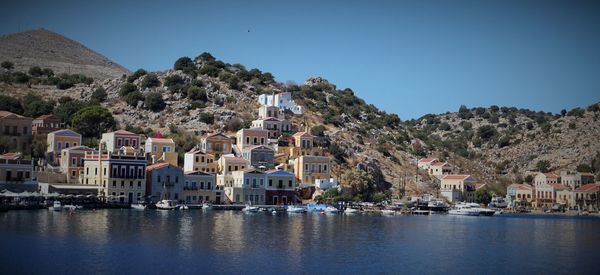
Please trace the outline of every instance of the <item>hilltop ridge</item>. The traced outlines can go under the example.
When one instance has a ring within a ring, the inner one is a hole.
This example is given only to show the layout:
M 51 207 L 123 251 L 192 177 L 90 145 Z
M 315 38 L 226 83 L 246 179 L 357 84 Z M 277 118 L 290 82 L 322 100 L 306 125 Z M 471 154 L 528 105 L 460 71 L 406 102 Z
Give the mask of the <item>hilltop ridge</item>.
M 79 43 L 54 32 L 44 29 L 37 29 L 28 31 L 4 35 L 0 37 L 0 60 L 13 62 L 17 71 L 27 71 L 30 67 L 37 66 L 51 69 L 56 73 L 81 74 L 98 79 L 114 78 L 130 72 L 127 69 Z

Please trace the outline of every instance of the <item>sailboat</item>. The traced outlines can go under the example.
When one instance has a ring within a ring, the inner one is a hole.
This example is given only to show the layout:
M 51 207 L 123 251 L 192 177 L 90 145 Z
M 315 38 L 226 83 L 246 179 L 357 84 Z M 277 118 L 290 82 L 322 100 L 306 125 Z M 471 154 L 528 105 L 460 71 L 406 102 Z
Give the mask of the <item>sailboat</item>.
M 163 196 L 164 198 L 158 202 L 156 204 L 157 209 L 164 210 L 172 210 L 177 209 L 177 203 L 175 200 L 171 200 L 167 199 L 166 194 L 166 187 L 164 183 L 163 184 Z

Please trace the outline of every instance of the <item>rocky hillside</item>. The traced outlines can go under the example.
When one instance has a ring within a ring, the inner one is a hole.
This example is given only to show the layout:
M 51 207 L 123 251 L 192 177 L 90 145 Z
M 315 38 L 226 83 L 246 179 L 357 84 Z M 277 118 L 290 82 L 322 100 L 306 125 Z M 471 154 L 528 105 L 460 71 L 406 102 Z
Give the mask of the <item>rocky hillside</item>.
M 5 61 L 9 61 L 14 64 L 15 70 L 22 71 L 26 71 L 35 66 L 52 69 L 56 74 L 64 73 L 71 74 L 79 73 L 97 79 L 102 79 L 118 77 L 129 72 L 127 69 L 99 54 L 91 50 L 79 43 L 56 33 L 43 29 L 39 29 L 29 31 L 5 35 L 0 37 L 0 62 Z
M 598 139 L 600 133 L 599 104 L 594 104 L 584 109 L 574 109 L 559 115 L 506 107 L 471 108 L 461 107 L 459 112 L 436 115 L 428 114 L 419 119 L 402 122 L 397 115 L 386 113 L 356 97 L 351 89 L 338 89 L 335 85 L 320 77 L 313 77 L 301 84 L 276 82 L 271 74 L 255 69 L 246 69 L 243 65 L 223 63 L 206 52 L 194 58 L 179 58 L 171 69 L 159 72 L 148 72 L 141 69 L 127 76 L 76 84 L 72 87 L 60 89 L 50 85 L 44 85 L 44 76 L 37 77 L 35 83 L 0 83 L 0 94 L 20 99 L 26 115 L 35 115 L 45 110 L 58 113 L 69 123 L 73 113 L 88 104 L 100 104 L 111 112 L 121 128 L 147 134 L 157 131 L 175 137 L 181 151 L 189 150 L 198 140 L 198 136 L 208 132 L 221 131 L 231 134 L 243 127 L 248 127 L 257 116 L 257 99 L 260 94 L 289 91 L 297 103 L 305 107 L 306 113 L 301 116 L 287 115 L 298 129 L 310 128 L 335 161 L 334 174 L 344 182 L 342 174 L 350 168 L 359 166 L 367 169 L 376 181 L 372 189 L 399 191 L 399 184 L 404 178 L 408 192 L 435 192 L 435 186 L 425 174 L 419 175 L 419 181 L 415 182 L 416 159 L 432 154 L 457 166 L 457 172 L 473 174 L 484 183 L 488 183 L 498 193 L 504 192 L 506 185 L 523 179 L 526 171 L 535 169 L 539 160 L 548 160 L 555 169 L 574 169 L 583 162 L 589 164 L 600 150 Z M 33 95 L 39 95 L 56 107 L 40 108 L 45 104 L 29 104 Z

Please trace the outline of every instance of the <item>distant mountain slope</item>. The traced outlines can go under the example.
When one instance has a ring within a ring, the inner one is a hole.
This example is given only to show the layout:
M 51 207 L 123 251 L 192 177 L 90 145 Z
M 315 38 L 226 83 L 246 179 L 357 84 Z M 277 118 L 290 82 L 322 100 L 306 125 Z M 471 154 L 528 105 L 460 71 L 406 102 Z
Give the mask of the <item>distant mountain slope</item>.
M 98 79 L 114 78 L 130 72 L 127 69 L 77 42 L 61 35 L 44 29 L 38 29 L 29 31 L 5 35 L 0 37 L 0 61 L 10 61 L 14 63 L 16 70 L 27 71 L 30 67 L 35 66 L 52 69 L 56 73 L 67 73 L 71 74 L 78 73 Z

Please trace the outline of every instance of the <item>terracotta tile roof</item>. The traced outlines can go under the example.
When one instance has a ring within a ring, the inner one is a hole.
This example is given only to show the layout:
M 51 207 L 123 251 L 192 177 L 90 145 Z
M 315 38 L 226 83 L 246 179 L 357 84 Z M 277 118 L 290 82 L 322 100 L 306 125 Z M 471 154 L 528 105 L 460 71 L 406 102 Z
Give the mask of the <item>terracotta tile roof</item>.
M 434 161 L 438 161 L 437 160 L 436 158 L 424 158 L 422 159 L 421 159 L 417 162 L 422 163 L 430 163 Z
M 125 135 L 138 135 L 131 132 L 124 130 L 120 129 L 122 130 L 118 130 L 113 132 L 114 134 Z
M 146 167 L 146 171 L 149 171 L 166 167 L 171 166 L 173 166 L 169 163 L 165 162 L 160 162 L 162 163 L 158 163 L 150 165 Z
M 580 172 L 581 176 L 589 176 L 594 177 L 594 174 L 587 172 L 581 172 L 581 174 Z
M 600 189 L 600 185 L 595 183 L 589 183 L 591 184 L 586 184 L 580 187 L 575 190 L 577 192 L 596 192 Z
M 58 119 L 58 118 L 51 114 L 44 114 L 46 115 L 42 115 L 34 119 L 38 120 L 49 119 L 49 118 Z
M 443 166 L 450 165 L 446 162 L 443 162 L 435 161 L 431 163 L 431 166 Z
M 300 137 L 305 136 L 314 137 L 313 135 L 307 132 L 303 131 L 299 132 L 298 132 L 291 136 L 296 137 Z
M 147 142 L 151 142 L 166 143 L 174 143 L 173 139 L 169 138 L 149 138 L 148 137 Z
M 552 178 L 557 179 L 561 177 L 553 173 L 544 173 L 544 175 L 548 178 Z
M 94 151 L 95 149 L 85 146 L 81 145 L 79 146 L 75 146 L 63 149 L 61 150 L 64 151 L 80 150 L 87 151 Z
M 569 189 L 569 188 L 563 185 L 556 183 L 549 183 L 548 185 L 552 186 L 555 190 L 556 189 L 560 191 L 560 190 L 564 190 Z
M 5 111 L 0 111 L 0 118 L 8 117 L 9 116 L 13 116 L 19 118 L 23 118 L 25 117 L 11 112 Z
M 188 171 L 183 173 L 186 175 L 206 175 L 213 176 L 216 174 L 214 173 L 199 171 Z
M 459 175 L 453 174 L 451 175 L 447 175 L 443 177 L 443 179 L 456 180 L 464 180 L 471 176 L 469 175 Z
M 533 187 L 531 185 L 523 183 L 524 184 L 512 184 L 508 187 L 512 187 L 520 190 L 524 190 L 528 191 L 533 190 Z
M 242 161 L 246 162 L 246 160 L 244 158 L 231 156 L 221 156 L 225 159 L 229 161 Z
M 22 158 L 21 157 L 21 155 L 17 153 L 7 153 L 0 155 L 0 159 L 14 160 Z

